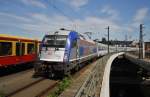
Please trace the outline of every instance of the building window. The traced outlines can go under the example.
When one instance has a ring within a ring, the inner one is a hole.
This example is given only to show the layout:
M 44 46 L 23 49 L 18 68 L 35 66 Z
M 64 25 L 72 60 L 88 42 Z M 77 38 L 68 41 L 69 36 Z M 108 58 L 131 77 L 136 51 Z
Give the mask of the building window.
M 0 56 L 12 55 L 12 43 L 10 42 L 0 42 Z
M 27 52 L 28 54 L 32 54 L 36 52 L 35 51 L 34 44 L 28 44 L 27 49 L 28 47 Z

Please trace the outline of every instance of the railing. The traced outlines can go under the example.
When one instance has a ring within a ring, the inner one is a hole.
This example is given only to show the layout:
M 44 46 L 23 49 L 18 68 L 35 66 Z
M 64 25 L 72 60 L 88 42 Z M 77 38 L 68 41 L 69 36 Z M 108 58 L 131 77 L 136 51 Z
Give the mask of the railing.
M 136 56 L 139 57 L 139 51 L 132 51 L 128 53 L 132 54 Z M 145 51 L 145 58 L 150 59 L 150 51 Z
M 107 61 L 111 54 L 107 55 L 101 58 L 97 61 L 95 66 L 90 73 L 86 80 L 78 91 L 76 95 L 74 96 L 77 97 L 97 97 L 96 95 L 100 96 L 99 95 L 100 91 L 101 87 L 100 87 L 102 82 L 104 70 L 105 69 L 105 65 Z
M 150 59 L 150 51 L 146 51 L 145 53 L 145 57 L 149 59 Z

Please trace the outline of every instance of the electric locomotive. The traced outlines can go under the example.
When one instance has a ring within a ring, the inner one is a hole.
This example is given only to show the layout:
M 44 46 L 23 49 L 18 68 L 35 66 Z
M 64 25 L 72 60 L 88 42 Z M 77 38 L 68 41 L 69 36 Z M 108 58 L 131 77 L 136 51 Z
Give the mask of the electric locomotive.
M 77 70 L 83 65 L 81 64 L 98 56 L 97 49 L 98 51 L 97 46 L 95 42 L 91 40 L 86 38 L 82 35 L 77 32 L 73 31 L 59 30 L 61 31 L 58 31 L 45 35 L 40 46 L 39 59 L 39 63 L 38 61 L 35 65 L 35 75 L 42 74 L 47 74 L 51 77 L 59 75 L 66 75 L 70 74 L 71 70 Z

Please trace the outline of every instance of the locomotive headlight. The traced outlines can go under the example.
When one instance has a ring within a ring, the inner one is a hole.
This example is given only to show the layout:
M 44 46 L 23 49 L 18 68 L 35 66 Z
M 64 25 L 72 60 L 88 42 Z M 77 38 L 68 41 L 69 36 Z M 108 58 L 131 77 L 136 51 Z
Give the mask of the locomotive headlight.
M 64 59 L 67 59 L 67 54 L 65 54 L 64 57 Z

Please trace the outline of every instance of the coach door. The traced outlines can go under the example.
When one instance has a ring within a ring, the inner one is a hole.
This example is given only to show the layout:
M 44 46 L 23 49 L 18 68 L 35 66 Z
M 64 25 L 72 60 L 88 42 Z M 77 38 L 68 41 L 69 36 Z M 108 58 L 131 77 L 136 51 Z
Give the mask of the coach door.
M 16 44 L 16 56 L 20 56 L 21 54 L 21 44 L 22 43 L 18 42 Z
M 17 63 L 20 63 L 21 61 L 20 55 L 21 49 L 20 50 L 21 45 L 20 42 L 17 42 L 16 45 L 16 56 L 17 60 L 16 58 Z
M 38 54 L 38 43 L 39 42 L 35 41 L 35 54 Z
M 18 62 L 21 63 L 23 62 L 23 56 L 25 53 L 25 43 L 17 42 L 16 45 L 16 54 Z
M 16 45 L 16 56 L 21 56 L 25 55 L 25 43 L 17 42 Z

